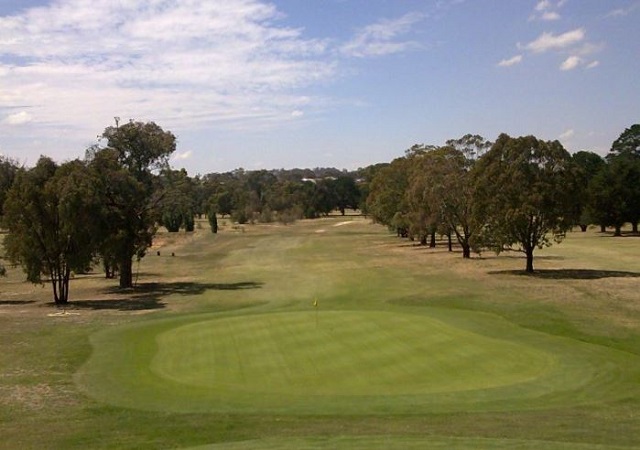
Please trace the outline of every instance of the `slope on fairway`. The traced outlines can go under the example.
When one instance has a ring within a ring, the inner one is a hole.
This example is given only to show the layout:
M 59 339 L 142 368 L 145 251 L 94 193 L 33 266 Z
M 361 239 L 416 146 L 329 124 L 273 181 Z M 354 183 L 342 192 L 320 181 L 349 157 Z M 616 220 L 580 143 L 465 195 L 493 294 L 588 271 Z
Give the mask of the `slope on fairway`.
M 490 315 L 447 310 L 429 309 L 427 314 L 408 314 L 389 311 L 340 311 L 268 313 L 221 316 L 212 314 L 160 320 L 105 331 L 94 336 L 94 354 L 76 378 L 90 395 L 108 403 L 144 409 L 181 411 L 306 413 L 313 414 L 397 413 L 468 410 L 508 410 L 579 404 L 624 396 L 627 377 L 638 365 L 635 357 L 595 346 L 527 331 Z M 473 332 L 463 325 L 471 322 L 475 330 L 485 327 L 487 334 Z

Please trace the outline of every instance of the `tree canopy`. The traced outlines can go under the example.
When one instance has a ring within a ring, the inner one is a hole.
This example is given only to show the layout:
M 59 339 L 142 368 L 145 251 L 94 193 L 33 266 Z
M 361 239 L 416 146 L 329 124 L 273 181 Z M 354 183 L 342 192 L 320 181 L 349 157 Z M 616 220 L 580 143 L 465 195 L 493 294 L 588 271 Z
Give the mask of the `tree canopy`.
M 9 231 L 4 243 L 9 259 L 22 266 L 27 275 L 27 280 L 36 283 L 42 283 L 43 277 L 48 277 L 52 286 L 55 304 L 66 304 L 68 300 L 70 276 L 72 272 L 85 272 L 91 265 L 96 249 L 96 219 L 99 213 L 100 203 L 93 180 L 84 163 L 78 160 L 72 161 L 59 166 L 48 157 L 41 157 L 34 168 L 20 172 L 8 193 L 5 205 L 5 224 Z
M 480 159 L 474 168 L 477 178 L 477 194 L 474 206 L 477 215 L 481 216 L 486 224 L 483 230 L 483 244 L 499 252 L 506 249 L 522 251 L 526 256 L 526 272 L 533 272 L 533 254 L 535 249 L 551 245 L 552 241 L 560 242 L 574 222 L 571 212 L 572 199 L 576 192 L 576 179 L 571 156 L 558 141 L 543 141 L 531 136 L 514 138 L 502 133 L 486 155 Z

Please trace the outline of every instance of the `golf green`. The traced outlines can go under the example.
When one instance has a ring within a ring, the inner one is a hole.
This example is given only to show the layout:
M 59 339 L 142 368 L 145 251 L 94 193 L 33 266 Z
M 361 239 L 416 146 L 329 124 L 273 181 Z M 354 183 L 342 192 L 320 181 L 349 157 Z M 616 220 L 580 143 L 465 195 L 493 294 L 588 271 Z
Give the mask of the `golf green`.
M 637 366 L 636 358 L 621 352 L 524 330 L 492 315 L 434 309 L 425 314 L 412 314 L 389 311 L 300 311 L 220 316 L 215 314 L 193 315 L 115 328 L 93 335 L 93 356 L 77 375 L 76 380 L 91 395 L 108 403 L 142 409 L 179 411 L 260 412 L 317 414 L 390 413 L 472 410 L 499 410 L 544 408 L 554 405 L 581 404 L 625 395 L 625 379 L 614 376 Z
M 311 395 L 404 395 L 479 389 L 519 383 L 539 377 L 554 367 L 554 358 L 545 352 L 517 343 L 489 338 L 451 326 L 430 317 L 374 311 L 360 312 L 335 311 L 318 313 L 297 312 L 268 314 L 198 322 L 173 329 L 158 336 L 159 350 L 151 365 L 152 371 L 175 382 L 217 389 L 239 390 L 258 394 L 271 393 Z

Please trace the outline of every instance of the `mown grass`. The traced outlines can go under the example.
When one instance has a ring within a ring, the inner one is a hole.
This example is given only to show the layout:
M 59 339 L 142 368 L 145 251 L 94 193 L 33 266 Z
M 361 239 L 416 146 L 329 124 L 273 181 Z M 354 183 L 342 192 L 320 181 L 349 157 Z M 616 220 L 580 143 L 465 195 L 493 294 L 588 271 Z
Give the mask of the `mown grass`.
M 164 235 L 138 268 L 138 288 L 122 293 L 98 275 L 78 277 L 72 287 L 71 315 L 52 317 L 48 290 L 23 284 L 18 270 L 10 269 L 8 279 L 0 281 L 0 447 L 7 448 L 285 448 L 547 448 L 592 449 L 640 446 L 640 303 L 638 297 L 640 239 L 629 236 L 617 240 L 594 232 L 570 234 L 563 244 L 537 253 L 536 276 L 522 276 L 523 260 L 517 255 L 487 255 L 467 261 L 441 247 L 431 251 L 397 239 L 381 228 L 359 218 L 332 218 L 286 226 L 246 226 L 244 230 L 227 227 L 216 237 L 203 228 L 193 235 Z

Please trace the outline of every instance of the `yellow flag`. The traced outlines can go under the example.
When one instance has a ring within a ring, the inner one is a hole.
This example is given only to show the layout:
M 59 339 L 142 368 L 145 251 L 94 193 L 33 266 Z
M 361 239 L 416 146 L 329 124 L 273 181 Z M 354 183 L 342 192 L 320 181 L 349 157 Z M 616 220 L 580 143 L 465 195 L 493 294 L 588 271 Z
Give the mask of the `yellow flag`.
M 313 303 L 313 306 L 316 307 L 318 306 L 318 302 L 316 298 Z

